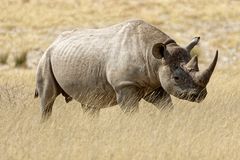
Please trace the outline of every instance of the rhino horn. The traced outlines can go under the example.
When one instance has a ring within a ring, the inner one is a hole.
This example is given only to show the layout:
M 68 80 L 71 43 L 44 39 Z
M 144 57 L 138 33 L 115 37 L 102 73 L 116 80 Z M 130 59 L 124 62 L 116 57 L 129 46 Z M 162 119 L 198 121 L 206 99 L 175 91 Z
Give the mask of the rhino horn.
M 198 63 L 198 59 L 197 55 L 196 55 L 192 57 L 190 61 L 186 64 L 186 66 L 188 69 L 192 69 L 196 71 L 199 71 Z
M 190 51 L 195 47 L 193 46 L 197 45 L 200 39 L 200 37 L 194 37 L 196 38 L 192 38 L 194 39 L 185 47 L 188 52 L 192 52 Z
M 210 78 L 214 70 L 217 63 L 218 57 L 218 52 L 217 50 L 214 58 L 212 62 L 207 69 L 201 72 L 197 72 L 196 76 L 197 80 L 198 81 L 200 85 L 205 86 L 206 86 L 209 81 Z

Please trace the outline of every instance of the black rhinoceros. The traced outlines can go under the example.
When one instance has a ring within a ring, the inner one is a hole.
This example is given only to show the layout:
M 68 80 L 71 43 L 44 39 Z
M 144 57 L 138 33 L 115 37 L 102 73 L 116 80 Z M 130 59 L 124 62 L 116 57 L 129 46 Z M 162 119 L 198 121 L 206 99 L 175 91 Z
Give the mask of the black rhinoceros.
M 181 47 L 172 39 L 157 28 L 141 20 L 131 20 L 102 29 L 89 29 L 69 31 L 61 34 L 50 46 L 45 52 L 40 61 L 37 70 L 37 78 L 35 97 L 40 96 L 41 102 L 42 118 L 47 118 L 51 114 L 53 103 L 58 95 L 62 94 L 67 102 L 73 98 L 81 103 L 84 111 L 88 111 L 94 113 L 98 113 L 101 108 L 116 105 L 118 104 L 124 112 L 128 112 L 135 111 L 138 107 L 139 102 L 142 98 L 155 105 L 158 109 L 167 108 L 172 108 L 171 95 L 191 101 L 200 102 L 205 98 L 207 93 L 206 86 L 213 72 L 217 62 L 218 56 L 217 51 L 213 61 L 207 69 L 199 72 L 197 56 L 191 58 L 190 54 L 191 50 L 198 42 L 200 38 L 196 37 L 185 47 Z

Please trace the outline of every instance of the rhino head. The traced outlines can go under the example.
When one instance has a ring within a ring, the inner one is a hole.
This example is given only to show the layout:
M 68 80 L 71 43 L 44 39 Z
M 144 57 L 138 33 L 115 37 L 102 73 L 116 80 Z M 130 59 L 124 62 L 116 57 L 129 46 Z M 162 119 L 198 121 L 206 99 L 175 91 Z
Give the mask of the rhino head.
M 198 57 L 196 56 L 190 57 L 190 53 L 192 49 L 199 41 L 201 37 L 196 37 L 185 47 L 179 47 L 172 39 L 168 42 L 164 43 L 158 43 L 154 45 L 152 51 L 153 55 L 156 59 L 160 60 L 161 64 L 159 67 L 158 72 L 159 79 L 163 89 L 168 93 L 176 97 L 194 102 L 201 102 L 207 96 L 207 91 L 206 87 L 217 63 L 218 56 L 218 52 L 217 50 L 214 58 L 212 62 L 206 70 L 200 71 L 198 65 Z

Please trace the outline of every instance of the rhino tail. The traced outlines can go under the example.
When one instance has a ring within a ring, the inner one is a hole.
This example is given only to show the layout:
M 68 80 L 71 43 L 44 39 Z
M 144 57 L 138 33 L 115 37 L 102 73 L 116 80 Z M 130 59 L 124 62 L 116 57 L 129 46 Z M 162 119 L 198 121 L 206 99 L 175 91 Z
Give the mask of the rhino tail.
M 37 98 L 39 94 L 38 93 L 37 89 L 35 89 L 34 99 L 35 98 Z

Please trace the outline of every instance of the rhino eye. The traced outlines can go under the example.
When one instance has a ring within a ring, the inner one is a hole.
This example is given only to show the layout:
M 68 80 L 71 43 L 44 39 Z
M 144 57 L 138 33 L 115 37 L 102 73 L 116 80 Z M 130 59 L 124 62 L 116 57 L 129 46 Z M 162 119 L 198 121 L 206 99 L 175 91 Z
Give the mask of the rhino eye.
M 177 76 L 175 76 L 173 77 L 175 81 L 179 81 L 180 78 Z
M 178 64 L 177 66 L 176 64 L 174 67 L 175 70 L 179 68 Z

